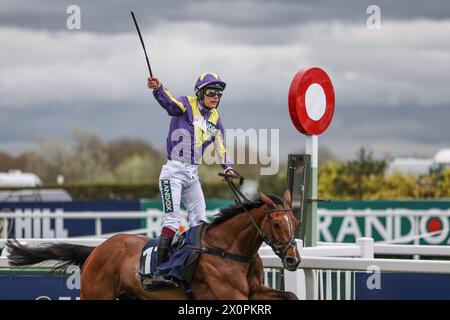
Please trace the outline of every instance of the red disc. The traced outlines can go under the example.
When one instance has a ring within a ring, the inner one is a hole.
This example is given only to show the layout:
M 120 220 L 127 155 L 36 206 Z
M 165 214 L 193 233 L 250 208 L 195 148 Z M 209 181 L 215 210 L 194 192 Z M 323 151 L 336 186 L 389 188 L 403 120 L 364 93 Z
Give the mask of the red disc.
M 439 218 L 431 218 L 428 222 L 427 227 L 427 231 L 430 232 L 434 232 L 442 230 L 442 223 Z
M 288 101 L 289 111 L 293 124 L 301 133 L 311 135 L 318 135 L 324 132 L 330 125 L 334 112 L 335 100 L 334 91 L 331 80 L 325 72 L 325 71 L 319 68 L 314 67 L 302 69 L 295 75 L 291 83 Z M 307 112 L 305 98 L 307 89 L 313 84 L 318 84 L 323 88 L 326 100 L 326 108 L 322 117 L 317 120 L 310 118 Z

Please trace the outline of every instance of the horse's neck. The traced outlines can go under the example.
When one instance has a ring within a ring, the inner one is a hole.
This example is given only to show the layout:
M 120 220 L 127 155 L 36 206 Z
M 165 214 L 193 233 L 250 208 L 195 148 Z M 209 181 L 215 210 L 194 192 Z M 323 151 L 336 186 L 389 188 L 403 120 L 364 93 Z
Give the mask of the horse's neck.
M 210 231 L 210 235 L 208 238 L 214 241 L 216 246 L 232 252 L 244 255 L 252 256 L 256 254 L 262 243 L 262 239 L 259 234 L 257 229 L 253 223 L 249 214 L 251 215 L 254 221 L 260 229 L 264 216 L 264 207 L 253 209 L 248 213 L 239 214 L 215 227 Z

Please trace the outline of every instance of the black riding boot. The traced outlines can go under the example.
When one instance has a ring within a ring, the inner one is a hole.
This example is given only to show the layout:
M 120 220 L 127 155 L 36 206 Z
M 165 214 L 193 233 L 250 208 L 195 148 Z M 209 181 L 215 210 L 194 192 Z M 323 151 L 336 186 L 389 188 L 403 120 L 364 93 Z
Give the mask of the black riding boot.
M 167 261 L 169 257 L 168 255 L 172 240 L 171 236 L 161 235 L 158 242 L 157 253 L 157 268 L 155 272 L 152 277 L 151 285 L 160 286 L 176 286 L 176 284 L 171 280 L 166 279 L 160 274 L 159 270 L 159 266 L 163 263 Z

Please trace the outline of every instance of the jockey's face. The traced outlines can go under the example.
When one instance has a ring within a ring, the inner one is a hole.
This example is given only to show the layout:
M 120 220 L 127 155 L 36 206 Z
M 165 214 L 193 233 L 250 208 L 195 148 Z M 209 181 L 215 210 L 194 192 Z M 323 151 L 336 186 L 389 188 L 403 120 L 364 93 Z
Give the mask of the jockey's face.
M 205 106 L 210 109 L 215 108 L 216 108 L 219 102 L 220 98 L 221 94 L 222 96 L 222 91 L 217 89 L 206 89 L 204 92 L 203 97 L 204 95 L 203 102 L 204 106 Z

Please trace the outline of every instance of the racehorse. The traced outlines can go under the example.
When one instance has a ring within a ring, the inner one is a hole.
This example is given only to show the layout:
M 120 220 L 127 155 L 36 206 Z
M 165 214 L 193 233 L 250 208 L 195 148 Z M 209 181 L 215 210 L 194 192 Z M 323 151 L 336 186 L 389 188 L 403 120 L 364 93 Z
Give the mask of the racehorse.
M 202 228 L 201 247 L 219 248 L 223 255 L 216 255 L 205 253 L 200 253 L 190 286 L 195 299 L 260 300 L 265 299 L 298 299 L 294 293 L 269 288 L 263 284 L 263 263 L 257 252 L 263 242 L 267 243 L 281 259 L 285 269 L 293 272 L 301 261 L 294 237 L 297 221 L 292 211 L 290 191 L 286 190 L 283 198 L 272 195 L 259 194 L 259 199 L 249 202 L 235 204 L 221 209 L 212 222 Z M 19 266 L 31 265 L 48 260 L 59 260 L 60 264 L 55 268 L 64 268 L 70 265 L 78 265 L 81 270 L 80 299 L 115 299 L 125 296 L 141 299 L 186 299 L 185 290 L 180 287 L 151 291 L 144 289 L 138 274 L 141 251 L 150 238 L 138 235 L 118 234 L 109 238 L 97 247 L 91 247 L 64 243 L 50 244 L 40 247 L 28 247 L 10 239 L 7 244 L 10 265 Z M 233 257 L 246 257 L 249 259 L 233 259 Z

